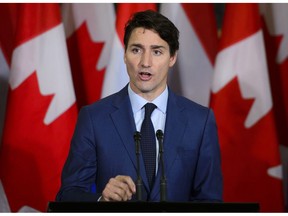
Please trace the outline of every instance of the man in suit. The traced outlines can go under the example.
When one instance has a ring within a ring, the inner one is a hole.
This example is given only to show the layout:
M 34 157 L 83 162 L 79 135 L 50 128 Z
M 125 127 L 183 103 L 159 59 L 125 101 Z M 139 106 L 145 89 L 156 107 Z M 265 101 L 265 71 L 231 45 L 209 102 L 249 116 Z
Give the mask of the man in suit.
M 141 127 L 145 114 L 145 104 L 155 104 L 151 117 L 154 130 L 153 136 L 147 140 L 155 140 L 152 153 L 155 154 L 149 160 L 144 157 L 144 150 L 142 145 L 140 157 L 140 174 L 143 180 L 142 193 L 142 199 L 149 201 L 160 201 L 160 178 L 162 170 L 159 161 L 159 144 L 155 138 L 155 132 L 159 129 L 164 131 L 164 163 L 167 181 L 167 201 L 222 201 L 222 179 L 219 147 L 215 120 L 212 110 L 197 104 L 183 97 L 175 95 L 167 86 L 168 70 L 175 64 L 179 47 L 179 32 L 172 22 L 162 15 L 156 12 L 149 10 L 137 13 L 126 23 L 124 40 L 125 48 L 124 60 L 126 64 L 130 82 L 120 91 L 81 109 L 73 137 L 69 154 L 62 173 L 62 184 L 55 200 L 62 201 L 120 201 L 135 200 L 137 172 L 137 162 L 134 135 L 135 131 L 142 131 Z M 149 174 L 147 161 L 152 163 L 152 179 Z

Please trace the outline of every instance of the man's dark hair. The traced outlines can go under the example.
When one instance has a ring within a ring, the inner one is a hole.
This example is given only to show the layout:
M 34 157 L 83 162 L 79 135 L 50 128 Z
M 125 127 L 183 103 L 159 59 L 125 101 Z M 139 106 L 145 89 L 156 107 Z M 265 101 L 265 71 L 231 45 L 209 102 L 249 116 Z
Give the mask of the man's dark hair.
M 170 55 L 174 56 L 176 52 L 179 48 L 179 31 L 176 27 L 168 18 L 157 12 L 152 10 L 145 10 L 147 11 L 138 12 L 133 15 L 132 16 L 128 21 L 125 26 L 125 32 L 124 39 L 125 51 L 127 50 L 128 42 L 130 38 L 132 32 L 135 28 L 142 27 L 145 29 L 151 30 L 157 33 L 161 38 L 162 39 L 168 43 L 169 47 Z

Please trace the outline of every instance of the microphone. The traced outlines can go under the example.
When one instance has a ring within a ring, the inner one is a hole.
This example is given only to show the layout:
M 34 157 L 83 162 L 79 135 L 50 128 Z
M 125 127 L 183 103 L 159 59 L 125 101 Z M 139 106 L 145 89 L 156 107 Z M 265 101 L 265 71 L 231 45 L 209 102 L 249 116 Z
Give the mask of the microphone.
M 136 196 L 138 201 L 142 201 L 142 181 L 140 173 L 140 144 L 141 136 L 140 132 L 136 131 L 134 134 L 134 141 L 136 146 L 136 150 L 137 166 L 137 172 L 136 189 Z
M 167 187 L 165 172 L 164 165 L 163 152 L 164 154 L 163 141 L 163 135 L 164 137 L 162 130 L 157 130 L 156 132 L 156 136 L 159 143 L 159 154 L 161 166 L 162 170 L 160 182 L 160 201 L 166 201 Z

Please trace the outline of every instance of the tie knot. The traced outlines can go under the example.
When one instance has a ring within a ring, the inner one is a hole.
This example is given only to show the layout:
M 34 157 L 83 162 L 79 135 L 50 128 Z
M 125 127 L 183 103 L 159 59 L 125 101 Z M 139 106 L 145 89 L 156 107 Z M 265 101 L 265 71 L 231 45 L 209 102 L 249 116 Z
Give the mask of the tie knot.
M 145 106 L 145 117 L 149 117 L 149 119 L 151 115 L 154 110 L 157 106 L 155 104 L 151 103 L 146 103 Z

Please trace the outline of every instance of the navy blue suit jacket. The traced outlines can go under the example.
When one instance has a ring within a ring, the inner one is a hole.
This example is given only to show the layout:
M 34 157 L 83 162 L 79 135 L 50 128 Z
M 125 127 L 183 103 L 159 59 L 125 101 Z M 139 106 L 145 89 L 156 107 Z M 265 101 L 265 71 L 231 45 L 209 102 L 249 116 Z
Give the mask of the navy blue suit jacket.
M 81 109 L 71 144 L 69 155 L 63 169 L 62 176 L 62 184 L 55 200 L 60 201 L 97 201 L 110 178 L 120 175 L 128 175 L 136 182 L 137 176 L 137 170 L 134 137 L 136 129 L 131 106 L 127 86 L 119 92 Z M 167 112 L 164 135 L 164 159 L 167 182 L 167 201 L 222 201 L 222 178 L 217 130 L 214 116 L 212 110 L 197 104 L 183 97 L 175 95 L 169 88 Z M 140 170 L 143 181 L 143 199 L 154 201 L 160 201 L 160 187 L 161 165 L 159 168 L 154 185 L 150 192 L 145 171 L 143 159 L 140 156 Z

